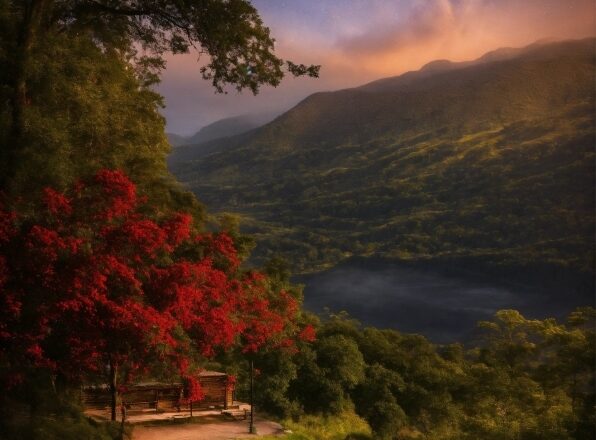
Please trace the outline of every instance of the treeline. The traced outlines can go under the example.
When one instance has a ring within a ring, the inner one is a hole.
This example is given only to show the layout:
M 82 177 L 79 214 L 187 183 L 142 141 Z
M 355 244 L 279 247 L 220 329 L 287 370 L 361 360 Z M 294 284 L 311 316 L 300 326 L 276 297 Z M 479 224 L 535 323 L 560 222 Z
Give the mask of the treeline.
M 304 345 L 296 355 L 280 352 L 259 354 L 254 365 L 261 371 L 256 383 L 257 409 L 287 419 L 301 420 L 306 414 L 341 418 L 354 411 L 371 426 L 374 439 L 408 439 L 475 440 L 479 439 L 568 440 L 593 439 L 595 434 L 594 330 L 596 311 L 592 308 L 582 308 L 570 314 L 564 324 L 551 319 L 539 320 L 527 319 L 515 310 L 501 310 L 489 321 L 479 323 L 479 337 L 475 344 L 465 347 L 460 344 L 437 346 L 421 336 L 374 328 L 364 328 L 356 321 L 342 314 L 331 315 L 320 321 L 312 317 L 317 330 L 317 340 L 311 345 Z M 355 435 L 347 438 L 369 438 Z

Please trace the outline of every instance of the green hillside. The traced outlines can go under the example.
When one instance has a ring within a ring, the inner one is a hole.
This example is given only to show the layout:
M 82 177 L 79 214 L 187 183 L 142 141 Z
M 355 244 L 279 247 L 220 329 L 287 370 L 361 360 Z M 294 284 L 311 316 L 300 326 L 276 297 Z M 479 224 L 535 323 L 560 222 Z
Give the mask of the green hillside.
M 371 256 L 412 260 L 465 257 L 503 265 L 552 265 L 579 271 L 591 271 L 594 258 L 594 105 L 595 39 L 534 45 L 524 49 L 497 51 L 471 63 L 433 63 L 430 67 L 349 90 L 314 94 L 266 126 L 241 136 L 220 141 L 208 156 L 176 158 L 177 148 L 170 162 L 173 173 L 213 210 L 241 213 L 245 230 L 256 235 L 258 241 L 257 256 L 262 258 L 281 253 L 292 261 L 296 271 L 310 271 L 334 265 L 349 256 Z

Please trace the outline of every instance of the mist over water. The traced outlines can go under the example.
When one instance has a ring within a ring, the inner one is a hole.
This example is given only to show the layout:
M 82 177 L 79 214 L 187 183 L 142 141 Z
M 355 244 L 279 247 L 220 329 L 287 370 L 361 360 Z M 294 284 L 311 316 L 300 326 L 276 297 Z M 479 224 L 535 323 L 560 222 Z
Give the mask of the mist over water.
M 477 321 L 491 318 L 496 311 L 502 309 L 518 309 L 524 316 L 535 318 L 555 317 L 561 319 L 577 306 L 591 304 L 590 300 L 584 296 L 571 293 L 553 295 L 543 292 L 538 292 L 522 287 L 504 287 L 484 281 L 473 281 L 449 274 L 438 273 L 391 264 L 369 266 L 362 263 L 348 263 L 326 271 L 302 277 L 297 281 L 305 284 L 304 303 L 306 309 L 319 314 L 327 307 L 333 312 L 346 311 L 364 324 L 382 328 L 392 328 L 404 332 L 422 334 L 437 343 L 463 342 L 474 336 Z

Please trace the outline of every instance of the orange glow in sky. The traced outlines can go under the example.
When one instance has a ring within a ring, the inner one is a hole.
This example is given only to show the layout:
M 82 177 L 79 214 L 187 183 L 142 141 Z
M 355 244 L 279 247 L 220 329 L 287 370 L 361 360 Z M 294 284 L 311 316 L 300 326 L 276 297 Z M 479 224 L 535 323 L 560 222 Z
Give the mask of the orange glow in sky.
M 307 64 L 322 64 L 321 77 L 317 80 L 288 78 L 277 88 L 265 88 L 256 98 L 247 92 L 241 94 L 215 95 L 209 84 L 200 80 L 196 54 L 170 56 L 160 91 L 166 98 L 167 108 L 163 111 L 168 121 L 168 130 L 176 133 L 189 134 L 206 124 L 222 118 L 247 113 L 280 112 L 289 108 L 313 92 L 357 86 L 376 79 L 397 75 L 409 70 L 415 70 L 436 59 L 459 61 L 475 59 L 487 52 L 502 47 L 521 47 L 542 39 L 557 40 L 592 36 L 596 34 L 595 0 L 297 0 L 289 1 L 254 0 L 254 4 L 276 39 L 276 51 L 280 57 Z

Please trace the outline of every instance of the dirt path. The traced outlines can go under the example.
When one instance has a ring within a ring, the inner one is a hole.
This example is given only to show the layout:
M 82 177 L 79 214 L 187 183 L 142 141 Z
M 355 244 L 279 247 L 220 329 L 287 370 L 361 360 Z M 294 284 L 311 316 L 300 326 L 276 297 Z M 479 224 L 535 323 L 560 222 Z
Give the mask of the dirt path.
M 242 438 L 259 438 L 255 435 L 248 434 L 248 422 L 244 420 L 239 421 L 224 421 L 205 424 L 184 424 L 168 426 L 135 426 L 133 433 L 133 440 L 228 440 Z M 274 422 L 256 418 L 255 425 L 259 435 L 283 434 L 282 426 Z

